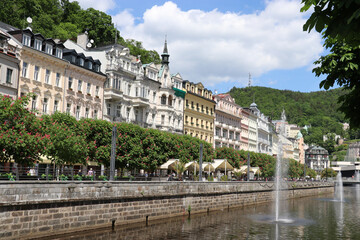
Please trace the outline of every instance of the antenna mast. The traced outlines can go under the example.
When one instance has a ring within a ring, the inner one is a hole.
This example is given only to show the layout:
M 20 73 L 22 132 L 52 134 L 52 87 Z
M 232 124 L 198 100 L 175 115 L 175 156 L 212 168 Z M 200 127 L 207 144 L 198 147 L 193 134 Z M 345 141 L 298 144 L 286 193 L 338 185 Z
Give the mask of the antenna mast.
M 251 73 L 249 73 L 249 76 L 248 87 L 251 87 Z

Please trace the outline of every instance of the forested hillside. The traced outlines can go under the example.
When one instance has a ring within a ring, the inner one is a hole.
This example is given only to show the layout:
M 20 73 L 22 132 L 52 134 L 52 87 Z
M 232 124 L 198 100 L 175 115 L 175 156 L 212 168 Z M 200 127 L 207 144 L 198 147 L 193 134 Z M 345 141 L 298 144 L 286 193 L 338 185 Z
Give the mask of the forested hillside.
M 131 54 L 135 56 L 140 55 L 143 63 L 156 62 L 160 62 L 159 54 L 154 50 L 149 51 L 144 49 L 141 42 L 134 40 L 124 40 L 114 26 L 111 16 L 101 11 L 91 8 L 83 10 L 76 1 L 72 2 L 68 0 L 0 0 L 0 21 L 4 22 L 20 29 L 25 29 L 28 25 L 26 18 L 31 16 L 32 20 L 31 27 L 35 33 L 41 33 L 44 37 L 64 40 L 69 39 L 75 39 L 78 34 L 87 31 L 90 39 L 94 39 L 94 46 L 99 46 L 112 43 L 117 39 L 117 43 L 125 46 L 129 48 Z
M 322 140 L 322 135 L 330 133 L 335 133 L 342 136 L 346 135 L 342 128 L 342 122 L 346 122 L 343 113 L 337 110 L 339 106 L 337 99 L 340 95 L 345 93 L 339 88 L 326 91 L 321 91 L 306 93 L 290 91 L 291 90 L 280 90 L 263 87 L 255 87 L 237 88 L 233 87 L 230 91 L 231 96 L 235 99 L 236 103 L 243 107 L 248 107 L 255 100 L 256 103 L 261 112 L 275 120 L 280 118 L 282 110 L 285 109 L 288 122 L 301 126 L 308 125 L 313 127 L 309 129 L 309 133 L 304 132 L 305 142 L 319 144 Z

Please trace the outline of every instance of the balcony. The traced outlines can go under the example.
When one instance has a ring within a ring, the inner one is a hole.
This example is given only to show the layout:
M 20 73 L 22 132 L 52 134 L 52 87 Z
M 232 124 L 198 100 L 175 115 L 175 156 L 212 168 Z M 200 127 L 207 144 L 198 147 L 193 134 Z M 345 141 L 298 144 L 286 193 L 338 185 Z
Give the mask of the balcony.
M 123 92 L 120 90 L 113 88 L 105 88 L 104 91 L 104 99 L 108 100 L 112 99 L 113 100 L 121 100 L 123 97 Z

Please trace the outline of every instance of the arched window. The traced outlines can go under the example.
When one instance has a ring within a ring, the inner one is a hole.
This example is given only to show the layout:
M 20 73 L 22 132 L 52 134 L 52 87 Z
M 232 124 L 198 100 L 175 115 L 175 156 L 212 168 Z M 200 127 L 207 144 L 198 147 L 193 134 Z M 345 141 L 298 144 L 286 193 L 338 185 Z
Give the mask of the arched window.
M 161 103 L 162 105 L 166 105 L 166 96 L 164 93 L 161 97 Z
M 168 99 L 168 105 L 171 106 L 172 106 L 172 104 L 173 98 L 171 94 Z

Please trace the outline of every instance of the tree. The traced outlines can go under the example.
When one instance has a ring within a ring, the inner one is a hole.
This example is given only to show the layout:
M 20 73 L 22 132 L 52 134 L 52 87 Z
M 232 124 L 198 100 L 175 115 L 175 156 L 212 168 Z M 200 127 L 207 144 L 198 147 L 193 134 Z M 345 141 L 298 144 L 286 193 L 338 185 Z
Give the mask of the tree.
M 30 96 L 25 96 L 15 100 L 8 96 L 4 96 L 0 95 L 0 161 L 7 162 L 13 160 L 17 163 L 24 165 L 31 165 L 36 161 L 40 159 L 40 157 L 44 150 L 44 140 L 50 136 L 41 133 L 41 125 L 35 114 L 30 112 L 26 107 L 29 102 Z
M 356 128 L 360 128 L 360 102 L 358 98 L 360 94 L 360 74 L 359 70 L 360 58 L 360 35 L 358 31 L 360 24 L 360 2 L 356 0 L 339 1 L 335 0 L 302 0 L 303 6 L 301 11 L 307 11 L 311 7 L 315 7 L 313 12 L 303 27 L 305 31 L 311 31 L 314 27 L 317 32 L 322 33 L 325 40 L 324 46 L 331 51 L 328 55 L 320 57 L 315 63 L 318 66 L 312 70 L 318 78 L 323 75 L 327 76 L 320 84 L 320 88 L 328 89 L 336 83 L 348 92 L 339 98 L 339 102 L 341 102 L 340 110 L 345 114 L 345 117 L 349 119 L 351 127 Z

